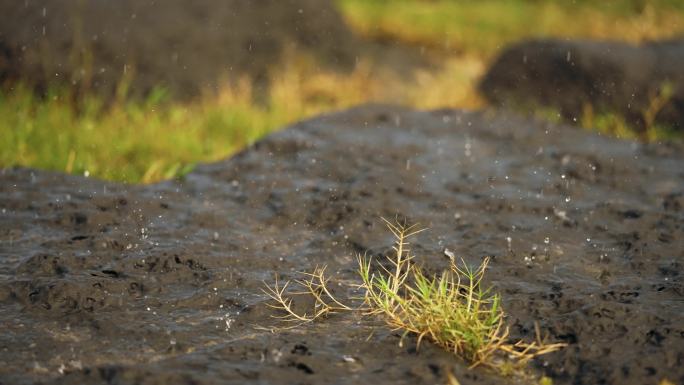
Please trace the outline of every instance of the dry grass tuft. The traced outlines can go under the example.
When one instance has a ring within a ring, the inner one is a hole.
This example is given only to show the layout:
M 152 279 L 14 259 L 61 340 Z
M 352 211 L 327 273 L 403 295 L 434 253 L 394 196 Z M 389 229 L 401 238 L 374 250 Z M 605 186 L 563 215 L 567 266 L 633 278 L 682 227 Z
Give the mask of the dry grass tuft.
M 287 322 L 293 322 L 298 324 L 310 322 L 333 313 L 341 311 L 348 311 L 353 309 L 337 300 L 328 289 L 328 283 L 330 279 L 325 276 L 326 267 L 319 267 L 317 266 L 312 273 L 301 273 L 307 278 L 294 280 L 295 285 L 300 289 L 297 291 L 286 291 L 291 282 L 290 280 L 280 286 L 277 275 L 273 286 L 265 285 L 263 292 L 275 301 L 275 305 L 268 304 L 270 307 L 282 310 L 286 313 L 282 316 L 275 317 Z M 314 300 L 313 308 L 311 312 L 298 313 L 294 308 L 292 296 L 302 296 L 300 295 L 311 296 Z
M 325 268 L 316 268 L 313 273 L 305 273 L 306 279 L 294 281 L 303 290 L 289 294 L 311 296 L 314 300 L 313 312 L 300 314 L 293 309 L 291 298 L 285 297 L 289 281 L 280 287 L 277 280 L 273 287 L 267 287 L 265 291 L 276 303 L 273 307 L 284 311 L 285 315 L 277 317 L 290 322 L 306 323 L 335 312 L 353 310 L 382 317 L 390 328 L 404 331 L 404 336 L 415 335 L 419 346 L 423 340 L 429 340 L 469 362 L 471 368 L 482 365 L 492 368 L 503 374 L 516 373 L 532 358 L 555 351 L 566 345 L 561 343 L 545 343 L 536 324 L 536 340 L 532 342 L 509 342 L 509 329 L 505 324 L 505 314 L 501 306 L 501 298 L 489 288 L 483 288 L 483 280 L 489 261 L 488 257 L 476 268 L 469 267 L 462 258 L 459 265 L 453 259 L 450 268 L 439 275 L 428 276 L 422 269 L 412 262 L 415 258 L 410 251 L 408 238 L 424 230 L 385 220 L 387 226 L 396 238 L 393 255 L 387 256 L 388 268 L 363 256 L 358 256 L 359 272 L 362 283 L 355 285 L 365 291 L 361 307 L 352 308 L 336 299 L 325 286 L 329 280 L 324 274 Z

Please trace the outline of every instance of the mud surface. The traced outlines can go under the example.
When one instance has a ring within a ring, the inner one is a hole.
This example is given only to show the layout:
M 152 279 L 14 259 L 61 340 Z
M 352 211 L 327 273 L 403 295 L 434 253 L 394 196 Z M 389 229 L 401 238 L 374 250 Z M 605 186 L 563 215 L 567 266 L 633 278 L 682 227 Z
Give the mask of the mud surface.
M 110 96 L 126 78 L 131 95 L 144 95 L 154 87 L 163 86 L 177 97 L 191 97 L 217 88 L 226 77 L 233 81 L 248 75 L 260 86 L 265 86 L 270 70 L 278 66 L 284 52 L 293 49 L 311 54 L 324 66 L 346 70 L 353 66 L 357 52 L 354 38 L 330 0 L 228 0 L 219 2 L 208 0 L 191 1 L 175 0 L 125 0 L 109 1 L 87 0 L 32 0 L 28 1 L 4 1 L 0 3 L 0 82 L 19 79 L 41 89 L 57 83 Z
M 485 256 L 494 256 L 487 280 L 502 293 L 514 337 L 533 338 L 534 319 L 552 339 L 569 343 L 567 348 L 531 363 L 533 371 L 551 376 L 556 384 L 646 384 L 664 379 L 684 383 L 684 290 L 682 279 L 684 244 L 684 161 L 681 148 L 618 141 L 566 127 L 546 125 L 510 117 L 453 111 L 418 112 L 391 107 L 368 106 L 301 123 L 269 137 L 227 161 L 201 166 L 183 180 L 144 186 L 126 186 L 78 177 L 26 169 L 6 169 L 0 178 L 0 383 L 233 384 L 425 384 L 446 383 L 446 371 L 452 371 L 463 384 L 506 384 L 512 381 L 478 369 L 469 371 L 461 361 L 427 343 L 417 352 L 412 340 L 399 347 L 399 333 L 389 331 L 376 320 L 345 313 L 305 327 L 273 333 L 255 328 L 277 326 L 261 289 L 278 272 L 283 280 L 324 263 L 342 284 L 355 281 L 355 252 L 386 253 L 393 240 L 377 218 L 401 215 L 432 229 L 416 238 L 414 249 L 424 267 L 437 270 L 448 264 L 442 253 L 445 246 L 475 265 Z M 343 299 L 358 294 L 340 284 L 335 292 Z
M 649 118 L 658 124 L 684 131 L 684 71 L 684 40 L 656 41 L 637 46 L 620 42 L 570 40 L 535 40 L 516 44 L 504 50 L 481 82 L 480 89 L 487 99 L 495 105 L 530 110 L 543 106 L 557 108 L 568 121 L 578 121 L 590 108 L 594 114 L 609 112 L 618 113 L 634 126 L 643 127 Z M 650 109 L 655 113 L 653 117 L 645 118 L 644 112 Z

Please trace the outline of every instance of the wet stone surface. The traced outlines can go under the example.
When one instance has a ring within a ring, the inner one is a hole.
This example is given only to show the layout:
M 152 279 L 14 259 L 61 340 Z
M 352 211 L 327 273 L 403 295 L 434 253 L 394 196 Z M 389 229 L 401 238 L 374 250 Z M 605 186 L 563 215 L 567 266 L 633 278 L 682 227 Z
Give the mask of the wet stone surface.
M 469 371 L 464 363 L 426 342 L 417 351 L 411 338 L 400 348 L 399 333 L 386 330 L 377 319 L 342 313 L 305 327 L 273 332 L 256 328 L 277 326 L 261 288 L 278 273 L 283 280 L 324 263 L 336 277 L 335 291 L 343 300 L 358 294 L 343 284 L 356 281 L 355 253 L 382 254 L 391 246 L 392 238 L 378 218 L 401 216 L 431 229 L 413 239 L 419 263 L 435 272 L 447 266 L 445 247 L 475 265 L 485 256 L 493 256 L 487 280 L 502 294 L 514 338 L 534 338 L 534 320 L 551 339 L 570 343 L 567 348 L 532 362 L 531 371 L 552 377 L 555 384 L 653 384 L 663 378 L 684 382 L 684 289 L 681 276 L 684 259 L 684 161 L 682 148 L 672 145 L 642 145 L 509 116 L 446 110 L 419 112 L 384 106 L 367 106 L 297 124 L 259 142 L 229 160 L 201 166 L 182 180 L 143 186 L 129 186 L 28 169 L 5 169 L 0 177 L 0 384 L 142 383 L 377 384 L 446 383 L 449 370 L 464 384 L 505 384 L 511 381 L 480 369 Z

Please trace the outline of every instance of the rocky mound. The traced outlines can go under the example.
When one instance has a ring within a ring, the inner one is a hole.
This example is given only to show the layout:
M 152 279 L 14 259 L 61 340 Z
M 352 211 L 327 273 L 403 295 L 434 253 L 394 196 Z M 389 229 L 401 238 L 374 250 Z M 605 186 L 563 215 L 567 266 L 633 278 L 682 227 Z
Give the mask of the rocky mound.
M 487 99 L 495 105 L 518 109 L 529 109 L 541 106 L 557 108 L 569 121 L 580 119 L 586 106 L 591 106 L 595 113 L 605 112 L 618 113 L 626 117 L 628 122 L 638 127 L 643 127 L 646 119 L 645 113 L 657 98 L 662 97 L 665 102 L 661 108 L 653 108 L 655 123 L 669 126 L 680 130 L 684 129 L 684 69 L 684 41 L 678 40 L 649 43 L 639 46 L 616 42 L 539 40 L 520 43 L 505 50 L 494 63 L 481 82 L 480 89 Z
M 202 91 L 214 89 L 223 77 L 235 78 L 247 74 L 259 82 L 265 82 L 269 68 L 278 62 L 284 50 L 291 46 L 311 52 L 324 64 L 346 69 L 353 65 L 355 56 L 354 39 L 331 2 L 322 0 L 262 0 L 256 1 L 230 0 L 217 2 L 209 0 L 187 1 L 120 0 L 116 1 L 38 0 L 34 1 L 8 1 L 0 3 L 0 82 L 20 79 L 42 89 L 53 83 L 73 85 L 78 89 L 86 89 L 111 94 L 121 82 L 122 76 L 128 76 L 132 95 L 146 94 L 153 87 L 164 86 L 177 96 L 186 97 L 196 95 Z
M 618 141 L 570 128 L 528 121 L 509 116 L 491 116 L 454 110 L 419 112 L 383 106 L 368 106 L 303 122 L 267 138 L 229 160 L 201 166 L 182 180 L 142 186 L 130 186 L 28 169 L 5 169 L 0 178 L 0 382 L 16 384 L 144 383 L 326 384 L 331 383 L 422 384 L 447 383 L 446 372 L 452 371 L 462 384 L 506 384 L 510 381 L 480 369 L 471 370 L 448 353 L 424 342 L 417 351 L 414 338 L 399 346 L 400 335 L 369 318 L 350 313 L 334 315 L 326 321 L 274 332 L 257 328 L 278 326 L 261 288 L 278 273 L 283 280 L 324 263 L 343 283 L 356 280 L 354 253 L 383 254 L 393 241 L 378 217 L 402 216 L 431 229 L 415 238 L 414 249 L 424 267 L 436 270 L 446 267 L 445 247 L 475 265 L 485 256 L 493 256 L 487 281 L 502 294 L 513 337 L 534 338 L 535 319 L 550 339 L 569 343 L 568 348 L 535 361 L 530 367 L 553 378 L 555 384 L 636 384 L 684 381 L 684 295 L 682 272 L 684 245 L 684 159 L 681 148 Z M 344 301 L 359 294 L 343 285 L 334 287 Z

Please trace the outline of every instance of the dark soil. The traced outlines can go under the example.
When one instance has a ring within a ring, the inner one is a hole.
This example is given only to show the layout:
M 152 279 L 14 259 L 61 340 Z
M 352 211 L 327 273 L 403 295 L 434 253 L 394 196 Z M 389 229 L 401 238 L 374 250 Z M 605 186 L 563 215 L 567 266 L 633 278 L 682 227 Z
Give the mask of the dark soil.
M 504 50 L 483 79 L 480 88 L 485 97 L 495 105 L 518 109 L 534 110 L 541 106 L 557 108 L 568 121 L 579 121 L 588 105 L 596 113 L 617 113 L 625 117 L 630 124 L 637 127 L 644 127 L 644 112 L 658 95 L 663 94 L 663 85 L 668 84 L 674 89 L 672 95 L 655 117 L 655 123 L 684 131 L 684 44 L 684 40 L 652 42 L 639 46 L 618 42 L 547 40 L 538 40 L 519 43 Z
M 65 84 L 79 89 L 112 95 L 125 73 L 129 78 L 131 95 L 145 95 L 154 87 L 164 86 L 173 96 L 191 97 L 218 87 L 225 78 L 233 81 L 242 76 L 250 76 L 260 86 L 267 86 L 269 71 L 276 66 L 287 49 L 309 52 L 324 66 L 344 70 L 352 67 L 358 54 L 354 38 L 330 0 L 198 0 L 194 1 L 178 0 L 125 0 L 109 1 L 85 0 L 0 1 L 0 82 L 21 80 L 43 90 L 53 84 Z
M 417 351 L 412 338 L 399 347 L 399 332 L 389 331 L 376 319 L 351 313 L 334 315 L 324 321 L 289 330 L 270 332 L 255 328 L 278 326 L 261 287 L 278 273 L 283 280 L 324 263 L 337 277 L 336 293 L 344 300 L 359 294 L 345 285 L 356 280 L 355 254 L 368 251 L 372 256 L 387 251 L 393 240 L 378 218 L 404 217 L 431 229 L 415 238 L 414 251 L 425 268 L 438 270 L 448 266 L 442 250 L 448 248 L 475 265 L 485 256 L 493 257 L 487 280 L 502 294 L 513 338 L 533 339 L 535 320 L 551 340 L 568 342 L 568 348 L 533 361 L 530 369 L 553 378 L 555 384 L 653 384 L 663 379 L 684 383 L 684 160 L 682 149 L 673 145 L 645 145 L 608 138 L 573 129 L 501 115 L 447 111 L 419 112 L 383 106 L 368 106 L 301 123 L 269 137 L 227 161 L 201 166 L 183 180 L 143 186 L 130 186 L 28 169 L 5 169 L 0 177 L 0 384 L 170 384 L 353 384 L 444 384 L 449 370 L 464 384 L 508 384 L 515 381 L 481 369 L 468 370 L 462 361 L 426 342 Z

